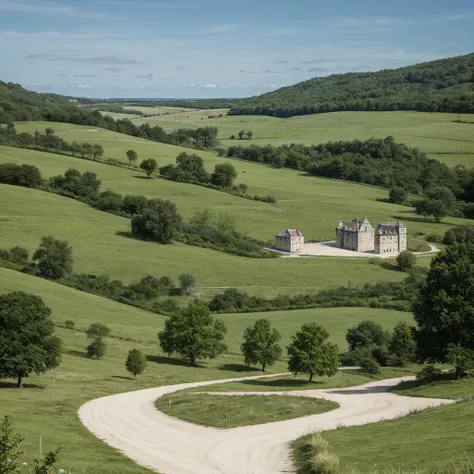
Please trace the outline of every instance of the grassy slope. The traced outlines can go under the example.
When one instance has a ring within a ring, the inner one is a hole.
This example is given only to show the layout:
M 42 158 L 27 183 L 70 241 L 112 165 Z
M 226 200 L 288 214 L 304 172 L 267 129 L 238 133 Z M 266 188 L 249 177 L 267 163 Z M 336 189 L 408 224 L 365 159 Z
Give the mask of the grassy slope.
M 474 401 L 469 401 L 427 410 L 420 413 L 415 413 L 401 419 L 325 432 L 323 437 L 329 441 L 331 450 L 340 456 L 342 467 L 348 466 L 356 468 L 357 472 L 366 473 L 390 467 L 398 469 L 409 469 L 418 467 L 427 469 L 439 467 L 453 459 L 460 461 L 474 461 L 474 449 L 472 445 L 472 424 L 468 421 L 474 418 Z M 439 381 L 428 383 L 409 382 L 401 384 L 394 391 L 401 395 L 447 398 L 474 397 L 474 377 L 462 380 Z M 301 445 L 305 437 L 296 441 L 294 445 L 296 449 Z M 296 451 L 295 459 L 298 460 L 299 456 Z
M 273 169 L 248 162 L 231 161 L 239 173 L 237 183 L 244 182 L 249 186 L 249 194 L 273 195 L 278 199 L 278 204 L 269 204 L 247 200 L 198 186 L 157 179 L 153 180 L 141 179 L 144 175 L 135 171 L 108 166 L 82 159 L 4 147 L 0 149 L 1 161 L 13 161 L 38 165 L 46 177 L 60 173 L 71 167 L 84 171 L 89 170 L 96 172 L 102 180 L 104 189 L 109 188 L 122 193 L 143 194 L 150 197 L 161 197 L 174 201 L 183 215 L 188 216 L 196 209 L 208 208 L 221 212 L 229 212 L 235 217 L 238 228 L 265 241 L 272 240 L 274 235 L 283 228 L 300 227 L 308 240 L 325 240 L 334 239 L 334 229 L 340 219 L 368 216 L 375 226 L 377 222 L 399 219 L 407 225 L 411 236 L 416 231 L 442 233 L 451 226 L 468 221 L 448 217 L 439 225 L 416 216 L 410 208 L 376 201 L 388 197 L 387 190 L 347 182 L 309 177 L 292 170 Z M 122 158 L 128 148 L 135 148 L 141 158 L 154 156 L 161 165 L 172 162 L 183 148 L 155 143 L 106 131 L 90 133 L 76 127 L 80 131 L 67 137 L 81 141 L 93 136 L 97 142 L 103 142 L 107 157 Z M 215 164 L 230 161 L 208 153 L 200 152 L 208 169 L 212 170 Z M 54 128 L 62 135 L 61 129 L 72 126 L 66 124 L 53 124 Z M 31 128 L 41 128 L 43 124 Z
M 410 381 L 402 383 L 395 387 L 392 391 L 400 395 L 426 397 L 459 399 L 474 396 L 474 377 L 470 377 L 459 380 L 454 380 L 448 376 L 442 380 L 439 380 L 430 382 L 422 381 Z
M 157 276 L 169 275 L 175 278 L 183 272 L 189 272 L 196 276 L 198 291 L 206 291 L 206 287 L 250 287 L 262 294 L 274 294 L 278 292 L 293 292 L 344 284 L 350 281 L 354 284 L 362 284 L 367 281 L 382 280 L 399 280 L 405 277 L 404 273 L 384 269 L 364 259 L 323 258 L 319 259 L 250 259 L 176 243 L 166 246 L 137 240 L 128 236 L 130 220 L 96 210 L 74 200 L 37 190 L 4 185 L 0 185 L 0 214 L 3 220 L 0 238 L 0 248 L 10 248 L 15 245 L 23 246 L 33 252 L 37 247 L 42 236 L 49 235 L 68 240 L 73 247 L 75 263 L 75 271 L 99 274 L 105 273 L 128 282 L 149 274 Z
M 25 447 L 31 459 L 37 451 L 39 435 L 43 435 L 44 448 L 49 449 L 61 444 L 65 446 L 62 467 L 73 472 L 90 473 L 94 472 L 135 474 L 146 470 L 137 467 L 93 437 L 80 424 L 76 415 L 78 407 L 87 400 L 114 393 L 161 385 L 211 379 L 225 378 L 258 373 L 243 366 L 241 357 L 229 355 L 192 368 L 178 360 L 165 357 L 160 353 L 155 335 L 163 326 L 164 317 L 143 311 L 34 277 L 0 267 L 0 292 L 25 291 L 40 295 L 53 312 L 53 319 L 57 326 L 57 333 L 64 341 L 63 361 L 59 368 L 42 376 L 32 376 L 26 380 L 27 386 L 25 390 L 14 389 L 10 381 L 0 381 L 0 417 L 7 413 L 14 417 L 18 429 L 26 438 Z M 86 337 L 83 331 L 95 320 L 111 326 L 113 336 L 125 337 L 129 339 L 111 338 L 108 343 L 108 352 L 103 360 L 95 361 L 85 359 Z M 131 348 L 137 348 L 145 353 L 150 360 L 147 371 L 135 380 L 129 377 L 123 366 L 127 353 Z M 240 327 L 234 323 L 227 337 L 231 351 L 236 352 L 247 320 L 243 317 Z M 301 322 L 311 319 L 323 323 L 329 314 L 326 310 L 316 311 L 311 310 L 306 313 L 296 312 Z M 68 318 L 75 321 L 77 330 L 71 331 L 61 327 Z M 269 371 L 276 373 L 287 371 L 284 362 L 280 362 Z M 400 313 L 392 312 L 391 326 L 398 320 Z M 335 339 L 341 338 L 343 333 L 335 334 Z M 234 319 L 238 320 L 240 316 L 235 314 Z M 83 460 L 86 452 L 88 461 Z M 100 470 L 93 470 L 100 465 Z
M 474 153 L 473 124 L 453 123 L 457 119 L 474 121 L 472 115 L 460 114 L 426 113 L 402 111 L 398 112 L 341 112 L 293 117 L 286 119 L 261 116 L 229 116 L 220 118 L 200 120 L 202 114 L 195 113 L 135 119 L 136 124 L 147 122 L 153 125 L 158 124 L 169 130 L 180 127 L 192 128 L 205 125 L 219 127 L 219 138 L 225 146 L 240 144 L 244 145 L 269 143 L 276 145 L 287 143 L 303 143 L 308 145 L 340 140 L 365 139 L 372 137 L 383 138 L 390 135 L 396 140 L 421 149 L 432 157 L 450 165 L 463 164 L 469 167 L 474 166 Z M 228 140 L 231 134 L 237 135 L 242 128 L 246 131 L 250 129 L 255 133 L 251 141 Z M 206 111 L 206 115 L 215 115 L 217 111 Z
M 220 428 L 232 428 L 242 426 L 254 425 L 284 420 L 322 413 L 338 408 L 339 404 L 328 400 L 286 396 L 261 396 L 257 395 L 239 396 L 225 396 L 190 393 L 176 393 L 161 398 L 156 401 L 156 407 L 168 415 L 198 424 Z

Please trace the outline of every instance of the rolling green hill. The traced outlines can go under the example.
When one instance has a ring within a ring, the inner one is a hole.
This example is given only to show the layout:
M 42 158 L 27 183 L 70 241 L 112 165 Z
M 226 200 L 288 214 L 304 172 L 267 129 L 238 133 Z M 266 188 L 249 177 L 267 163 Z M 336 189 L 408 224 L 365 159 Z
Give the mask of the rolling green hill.
M 256 97 L 250 98 L 233 105 L 229 113 L 236 115 L 269 115 L 281 117 L 327 112 L 357 110 L 357 111 L 408 110 L 474 113 L 474 54 L 433 61 L 403 68 L 366 73 L 347 73 L 315 78 Z

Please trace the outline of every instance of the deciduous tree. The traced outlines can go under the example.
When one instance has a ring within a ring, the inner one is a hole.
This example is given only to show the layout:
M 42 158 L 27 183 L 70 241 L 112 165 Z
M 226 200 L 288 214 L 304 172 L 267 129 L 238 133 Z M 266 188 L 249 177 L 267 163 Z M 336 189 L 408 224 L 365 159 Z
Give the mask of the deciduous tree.
M 223 164 L 219 164 L 215 166 L 215 169 L 211 176 L 211 183 L 215 185 L 220 187 L 227 188 L 231 187 L 235 178 L 237 177 L 237 173 L 234 167 L 228 163 Z
M 398 255 L 396 259 L 398 267 L 401 271 L 406 271 L 414 267 L 416 263 L 416 255 L 411 252 L 407 251 L 403 251 Z
M 366 320 L 353 327 L 348 329 L 346 336 L 346 339 L 349 345 L 351 351 L 359 348 L 373 346 L 381 346 L 386 345 L 389 339 L 389 334 L 383 330 L 382 326 L 374 321 Z
M 92 343 L 88 346 L 87 351 L 87 356 L 90 358 L 94 358 L 100 359 L 105 355 L 106 351 L 106 343 L 105 339 L 110 335 L 110 328 L 107 326 L 99 322 L 91 324 L 88 329 L 86 333 L 88 339 L 92 339 Z
M 146 174 L 148 178 L 150 178 L 152 174 L 153 174 L 157 167 L 157 163 L 156 160 L 152 159 L 147 159 L 143 161 L 142 161 L 140 165 L 140 167 Z
M 127 371 L 131 373 L 135 377 L 140 374 L 143 373 L 147 366 L 147 360 L 145 355 L 140 351 L 136 349 L 131 349 L 129 353 L 125 363 Z
M 169 201 L 165 201 L 158 199 L 153 199 L 148 201 L 142 211 L 133 217 L 131 223 L 132 233 L 146 239 L 154 240 L 164 244 L 169 244 L 179 231 L 182 224 L 181 216 L 179 215 L 175 204 Z
M 51 319 L 51 309 L 45 305 L 40 297 L 23 292 L 14 292 L 7 294 L 0 295 L 0 377 L 17 378 L 17 387 L 21 388 L 23 379 L 32 373 L 41 374 L 58 366 L 61 361 L 61 350 L 62 344 L 60 339 L 54 336 L 54 325 Z
M 176 352 L 188 360 L 193 366 L 198 359 L 213 359 L 227 350 L 227 346 L 224 342 L 224 338 L 227 330 L 222 320 L 214 319 L 206 305 L 191 303 L 188 307 L 180 309 L 173 313 L 165 322 L 165 329 L 158 334 L 161 348 L 164 352 L 170 355 Z
M 129 161 L 129 164 L 131 167 L 132 163 L 138 159 L 138 155 L 136 151 L 134 150 L 128 150 L 126 153 L 126 155 Z
M 326 341 L 330 335 L 326 329 L 315 323 L 307 323 L 302 325 L 301 329 L 292 337 L 292 341 L 287 348 L 289 360 L 288 364 L 288 368 L 295 376 L 301 373 L 308 374 L 310 383 L 315 375 L 322 376 L 331 376 L 337 373 L 339 365 L 339 359 L 337 346 Z
M 397 366 L 403 367 L 414 360 L 416 348 L 416 345 L 411 328 L 406 322 L 400 321 L 394 328 L 389 345 L 389 349 L 392 354 L 394 361 Z
M 72 257 L 72 248 L 67 241 L 61 241 L 56 239 L 51 236 L 43 237 L 42 236 L 40 245 L 33 255 L 33 260 L 38 261 L 37 266 L 41 275 L 47 278 L 54 279 L 61 279 L 72 273 L 73 258 Z
M 432 261 L 426 282 L 422 287 L 419 293 L 419 297 L 414 306 L 414 315 L 418 326 L 416 335 L 418 354 L 422 361 L 447 363 L 449 347 L 455 346 L 470 351 L 474 351 L 474 246 L 470 244 L 453 244 L 437 255 Z M 456 377 L 460 376 L 461 370 L 456 369 Z
M 184 273 L 184 274 L 179 275 L 179 281 L 181 290 L 185 292 L 187 294 L 189 294 L 191 289 L 195 284 L 195 279 L 192 275 L 188 273 Z
M 246 365 L 259 364 L 262 366 L 262 371 L 265 371 L 266 366 L 272 366 L 281 357 L 282 349 L 278 343 L 281 339 L 281 335 L 277 329 L 271 327 L 270 321 L 265 318 L 257 320 L 253 326 L 247 327 L 244 333 L 244 341 L 241 346 L 241 349 Z

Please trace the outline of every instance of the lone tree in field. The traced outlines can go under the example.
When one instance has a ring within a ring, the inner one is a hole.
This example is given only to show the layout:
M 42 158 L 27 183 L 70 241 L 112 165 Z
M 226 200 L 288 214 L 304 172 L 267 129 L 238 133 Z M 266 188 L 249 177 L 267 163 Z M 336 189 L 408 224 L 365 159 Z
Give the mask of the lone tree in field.
M 206 305 L 191 303 L 188 307 L 177 310 L 170 318 L 165 321 L 165 328 L 158 335 L 162 350 L 169 355 L 176 353 L 189 360 L 192 366 L 199 359 L 213 359 L 227 350 L 227 346 L 224 342 L 224 338 L 227 330 L 222 320 L 214 319 Z
M 241 346 L 241 350 L 246 364 L 251 365 L 260 364 L 263 372 L 267 366 L 272 366 L 281 357 L 282 349 L 278 343 L 281 339 L 281 335 L 277 329 L 271 329 L 271 323 L 267 318 L 257 319 L 254 325 L 247 327 L 244 333 L 244 341 Z
M 12 293 L 0 295 L 0 377 L 9 378 L 16 378 L 18 388 L 22 387 L 23 379 L 33 373 L 38 375 L 58 366 L 61 361 L 61 353 L 62 343 L 60 339 L 54 336 L 54 327 L 51 317 L 51 309 L 45 305 L 40 297 L 23 292 L 12 292 Z
M 241 130 L 238 134 L 239 139 L 243 139 L 243 138 L 245 135 L 245 131 L 243 130 Z
M 169 201 L 164 201 L 160 199 L 152 199 L 147 202 L 142 210 L 131 219 L 131 227 L 132 233 L 144 239 L 153 240 L 165 244 L 169 244 L 179 231 L 182 225 L 182 221 L 181 217 L 178 213 L 176 205 Z
M 462 243 L 449 246 L 445 251 L 441 252 L 432 260 L 426 282 L 421 288 L 418 299 L 414 306 L 414 314 L 418 327 L 416 333 L 418 356 L 422 361 L 443 363 L 448 362 L 448 350 L 455 345 L 457 350 L 474 351 L 474 245 Z M 462 364 L 454 365 L 456 378 L 460 377 L 463 372 Z M 451 358 L 451 362 L 457 362 Z
M 127 371 L 131 373 L 136 379 L 136 376 L 144 372 L 147 366 L 147 360 L 145 355 L 140 351 L 136 349 L 131 349 L 129 353 L 125 363 Z
M 190 274 L 185 273 L 187 274 L 183 274 L 179 275 L 179 282 L 181 290 L 188 294 L 190 293 L 190 291 L 195 284 L 195 278 Z
M 150 178 L 152 173 L 154 173 L 157 168 L 157 164 L 156 160 L 152 159 L 147 159 L 143 161 L 142 161 L 140 165 L 140 167 L 146 174 L 148 178 Z
M 101 359 L 105 354 L 107 348 L 105 338 L 110 335 L 110 328 L 102 323 L 97 322 L 91 324 L 88 329 L 86 333 L 88 339 L 92 339 L 92 343 L 87 347 L 87 357 L 92 358 Z
M 129 161 L 129 164 L 131 167 L 132 163 L 138 159 L 138 155 L 136 151 L 132 150 L 128 150 L 126 153 L 126 155 Z
M 252 130 L 249 130 L 246 134 L 246 135 L 248 139 L 252 139 L 253 135 L 253 134 Z
M 416 348 L 416 344 L 410 327 L 406 322 L 402 321 L 395 326 L 389 345 L 389 349 L 393 356 L 395 364 L 398 366 L 403 367 L 409 363 L 414 361 Z
M 383 330 L 382 326 L 374 321 L 366 320 L 353 327 L 348 329 L 346 336 L 346 341 L 348 342 L 350 350 L 352 351 L 359 348 L 374 346 L 382 346 L 386 345 L 389 339 L 389 334 Z
M 70 247 L 67 241 L 61 241 L 56 239 L 51 236 L 43 237 L 42 236 L 40 245 L 33 255 L 33 260 L 38 261 L 37 266 L 40 273 L 43 277 L 53 279 L 61 279 L 71 274 L 73 262 L 72 255 L 72 247 Z
M 289 360 L 288 364 L 288 368 L 295 376 L 301 373 L 309 375 L 309 381 L 310 383 L 315 375 L 322 376 L 331 376 L 337 373 L 339 365 L 339 359 L 337 346 L 326 341 L 330 335 L 326 329 L 315 323 L 307 323 L 302 325 L 301 329 L 292 337 L 292 341 L 287 348 Z
M 407 251 L 403 251 L 397 256 L 396 260 L 399 270 L 404 271 L 406 271 L 414 267 L 416 263 L 416 255 L 411 252 Z

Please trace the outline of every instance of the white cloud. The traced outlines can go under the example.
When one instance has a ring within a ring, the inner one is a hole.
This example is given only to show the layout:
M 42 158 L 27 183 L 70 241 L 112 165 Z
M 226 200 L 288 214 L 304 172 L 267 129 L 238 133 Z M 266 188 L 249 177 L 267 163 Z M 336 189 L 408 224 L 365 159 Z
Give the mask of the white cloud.
M 92 12 L 83 11 L 73 6 L 69 6 L 59 3 L 54 3 L 38 1 L 8 0 L 0 0 L 0 10 L 6 11 L 28 13 L 52 16 L 53 15 L 66 15 L 71 16 L 94 17 L 102 17 L 102 15 Z
M 200 87 L 209 88 L 216 88 L 217 86 L 217 84 L 213 84 L 207 83 L 209 84 L 204 84 Z

